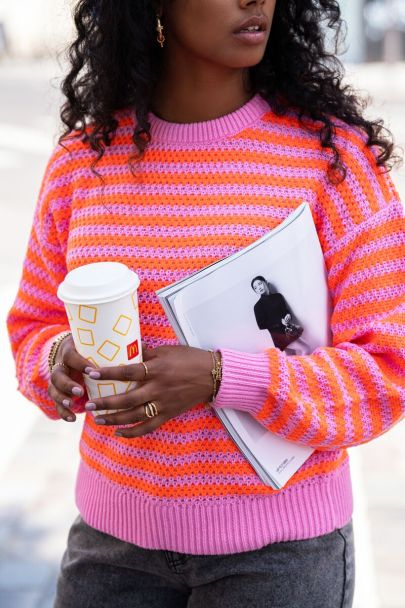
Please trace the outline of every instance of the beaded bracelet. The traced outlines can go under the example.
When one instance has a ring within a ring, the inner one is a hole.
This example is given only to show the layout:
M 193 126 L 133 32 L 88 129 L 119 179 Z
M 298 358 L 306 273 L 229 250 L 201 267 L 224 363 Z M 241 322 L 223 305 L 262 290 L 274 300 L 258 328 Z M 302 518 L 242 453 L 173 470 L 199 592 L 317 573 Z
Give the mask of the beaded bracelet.
M 72 335 L 70 331 L 66 331 L 59 335 L 57 339 L 53 342 L 49 352 L 48 359 L 48 366 L 51 374 L 55 365 L 55 361 L 58 350 L 63 340 L 67 337 L 71 335 Z
M 216 353 L 212 350 L 208 350 L 211 354 L 213 362 L 213 370 L 212 368 L 211 373 L 213 380 L 213 395 L 210 402 L 214 402 L 219 390 L 222 378 L 222 358 L 219 356 L 217 359 Z

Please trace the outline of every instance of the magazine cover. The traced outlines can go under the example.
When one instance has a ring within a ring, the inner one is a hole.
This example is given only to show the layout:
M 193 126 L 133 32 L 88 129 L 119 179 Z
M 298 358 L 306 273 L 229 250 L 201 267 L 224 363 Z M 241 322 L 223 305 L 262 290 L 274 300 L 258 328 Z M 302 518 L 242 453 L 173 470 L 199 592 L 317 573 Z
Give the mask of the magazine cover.
M 166 288 L 159 290 L 157 294 L 181 342 L 205 349 L 227 348 L 254 353 L 262 352 L 272 347 L 278 348 L 291 357 L 312 353 L 318 346 L 330 345 L 330 303 L 323 255 L 309 206 L 304 202 L 280 225 L 244 249 Z M 215 411 L 234 440 L 264 482 L 277 488 L 282 487 L 313 451 L 310 447 L 291 443 L 272 434 L 246 412 L 225 408 Z

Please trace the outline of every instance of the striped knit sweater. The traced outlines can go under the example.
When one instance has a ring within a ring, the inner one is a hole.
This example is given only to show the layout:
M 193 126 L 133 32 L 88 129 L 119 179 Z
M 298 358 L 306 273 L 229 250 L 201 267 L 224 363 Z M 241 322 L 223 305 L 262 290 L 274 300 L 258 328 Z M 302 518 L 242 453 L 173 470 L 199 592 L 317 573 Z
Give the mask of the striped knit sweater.
M 310 204 L 324 254 L 333 306 L 332 322 L 333 344 L 305 356 L 288 356 L 274 348 L 255 355 L 223 349 L 223 379 L 215 407 L 245 409 L 272 433 L 317 449 L 283 489 L 276 491 L 264 485 L 228 436 L 212 408 L 202 404 L 169 421 L 150 434 L 130 441 L 114 436 L 115 427 L 98 427 L 89 413 L 85 415 L 80 445 L 81 461 L 77 479 L 76 502 L 83 519 L 93 527 L 142 547 L 198 554 L 222 554 L 256 549 L 272 542 L 308 538 L 329 532 L 347 523 L 353 511 L 347 448 L 373 440 L 403 418 L 405 407 L 405 263 L 404 214 L 390 177 L 377 168 L 374 150 L 365 147 L 362 133 L 336 120 L 336 141 L 347 167 L 347 179 L 339 185 L 329 184 L 326 171 L 331 152 L 321 148 L 316 130 L 303 129 L 293 111 L 282 117 L 277 117 L 259 94 L 235 112 L 206 122 L 185 124 L 169 123 L 150 113 L 152 142 L 132 175 L 126 160 L 133 151 L 131 136 L 135 120 L 131 111 L 120 111 L 118 132 L 97 167 L 103 182 L 89 169 L 95 154 L 76 137 L 54 150 L 43 178 L 17 299 L 7 318 L 21 392 L 53 420 L 59 417 L 47 394 L 48 374 L 46 360 L 52 340 L 69 325 L 62 304 L 56 296 L 57 287 L 70 269 L 87 263 L 111 260 L 124 262 L 140 275 L 139 306 L 143 339 L 152 347 L 178 343 L 154 291 L 248 245 L 278 224 L 305 199 Z M 84 398 L 76 404 L 75 412 L 84 412 Z

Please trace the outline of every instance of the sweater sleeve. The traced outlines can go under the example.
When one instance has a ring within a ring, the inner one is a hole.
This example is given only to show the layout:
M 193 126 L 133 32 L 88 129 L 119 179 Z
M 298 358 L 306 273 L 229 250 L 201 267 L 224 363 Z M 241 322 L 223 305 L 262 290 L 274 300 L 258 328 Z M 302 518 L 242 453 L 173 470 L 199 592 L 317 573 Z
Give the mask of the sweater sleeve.
M 47 394 L 49 378 L 47 359 L 51 344 L 60 333 L 69 329 L 68 321 L 63 304 L 56 296 L 57 287 L 66 275 L 66 238 L 71 196 L 69 165 L 66 159 L 68 155 L 61 146 L 57 146 L 49 159 L 42 181 L 35 211 L 20 283 L 16 298 L 7 318 L 7 324 L 13 355 L 15 359 L 18 389 L 22 394 L 37 405 L 50 419 L 59 419 L 54 403 Z M 75 399 L 72 410 L 76 412 L 83 411 L 84 399 Z
M 381 435 L 404 417 L 405 401 L 405 225 L 403 208 L 389 175 L 376 166 L 374 152 L 359 147 L 351 161 L 345 183 L 340 186 L 330 186 L 318 196 L 319 215 L 323 216 L 324 229 L 320 238 L 323 248 L 332 303 L 331 325 L 333 341 L 331 346 L 317 348 L 311 355 L 289 356 L 274 347 L 261 354 L 250 354 L 223 349 L 223 380 L 213 407 L 229 407 L 249 412 L 268 430 L 289 440 L 323 450 L 331 450 L 365 443 Z

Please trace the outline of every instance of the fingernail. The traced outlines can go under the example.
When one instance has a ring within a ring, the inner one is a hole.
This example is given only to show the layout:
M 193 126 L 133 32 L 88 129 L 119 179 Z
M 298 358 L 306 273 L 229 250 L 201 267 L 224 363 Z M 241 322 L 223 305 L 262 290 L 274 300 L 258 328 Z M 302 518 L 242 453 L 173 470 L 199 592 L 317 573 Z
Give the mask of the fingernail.
M 81 396 L 83 393 L 83 389 L 80 387 L 73 387 L 72 390 L 72 394 L 76 396 Z
M 106 424 L 106 420 L 103 418 L 95 418 L 95 420 L 96 424 L 101 425 L 102 425 Z
M 73 416 L 69 416 L 65 419 L 70 422 L 74 422 L 75 421 L 75 417 Z
M 101 376 L 100 372 L 94 371 L 92 371 L 88 373 L 89 377 L 93 379 L 99 379 Z
M 94 368 L 92 367 L 86 367 L 84 371 L 87 375 L 88 374 L 93 371 L 94 371 Z
M 97 407 L 95 403 L 90 402 L 85 405 L 85 409 L 88 411 L 92 411 L 96 409 L 96 407 Z
M 62 403 L 65 407 L 69 407 L 70 405 L 70 400 L 68 399 L 64 399 L 62 402 Z
M 123 437 L 124 436 L 122 432 L 120 431 L 116 431 L 115 434 L 115 436 L 119 437 Z

